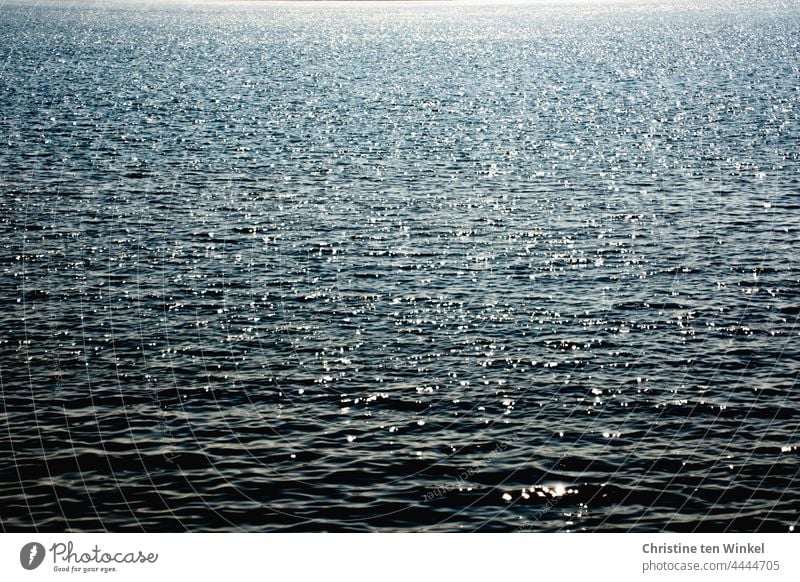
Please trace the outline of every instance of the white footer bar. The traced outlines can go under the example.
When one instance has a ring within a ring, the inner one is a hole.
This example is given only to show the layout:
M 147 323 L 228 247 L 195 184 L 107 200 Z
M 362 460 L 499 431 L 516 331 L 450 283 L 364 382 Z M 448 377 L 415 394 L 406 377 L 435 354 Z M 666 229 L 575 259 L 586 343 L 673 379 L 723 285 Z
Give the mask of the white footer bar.
M 432 580 L 439 576 L 457 582 L 502 580 L 720 580 L 800 580 L 798 537 L 788 534 L 338 534 L 4 534 L 0 535 L 0 580 L 140 581 L 144 579 L 221 582 L 244 580 L 316 581 L 335 582 Z

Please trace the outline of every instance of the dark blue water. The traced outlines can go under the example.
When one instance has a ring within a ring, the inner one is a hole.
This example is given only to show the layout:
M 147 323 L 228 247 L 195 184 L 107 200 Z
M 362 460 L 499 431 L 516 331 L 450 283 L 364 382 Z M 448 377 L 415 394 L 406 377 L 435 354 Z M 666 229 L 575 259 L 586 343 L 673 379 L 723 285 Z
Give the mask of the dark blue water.
M 78 3 L 29 2 L 0 5 L 0 527 L 4 530 L 223 531 L 477 531 L 787 531 L 799 520 L 800 315 L 800 8 L 797 4 L 697 2 L 497 5 L 462 4 Z

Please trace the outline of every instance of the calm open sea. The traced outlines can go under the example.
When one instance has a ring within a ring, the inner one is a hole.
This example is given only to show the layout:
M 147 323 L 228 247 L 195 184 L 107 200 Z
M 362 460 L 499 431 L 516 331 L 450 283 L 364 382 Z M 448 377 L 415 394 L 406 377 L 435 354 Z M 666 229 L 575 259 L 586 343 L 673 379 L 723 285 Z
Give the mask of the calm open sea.
M 431 3 L 10 2 L 0 10 L 0 530 L 378 531 L 788 531 L 800 518 L 798 375 L 800 371 L 800 7 L 797 3 L 688 1 L 509 4 Z

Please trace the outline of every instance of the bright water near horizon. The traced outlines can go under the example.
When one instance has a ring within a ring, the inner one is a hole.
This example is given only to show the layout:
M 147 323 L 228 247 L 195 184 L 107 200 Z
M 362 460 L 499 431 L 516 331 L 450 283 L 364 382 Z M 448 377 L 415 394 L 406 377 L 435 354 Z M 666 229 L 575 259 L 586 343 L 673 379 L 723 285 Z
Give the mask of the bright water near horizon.
M 495 4 L 30 3 L 0 5 L 0 386 L 0 525 L 3 530 L 494 531 L 789 531 L 798 519 L 800 230 L 800 10 L 795 3 Z

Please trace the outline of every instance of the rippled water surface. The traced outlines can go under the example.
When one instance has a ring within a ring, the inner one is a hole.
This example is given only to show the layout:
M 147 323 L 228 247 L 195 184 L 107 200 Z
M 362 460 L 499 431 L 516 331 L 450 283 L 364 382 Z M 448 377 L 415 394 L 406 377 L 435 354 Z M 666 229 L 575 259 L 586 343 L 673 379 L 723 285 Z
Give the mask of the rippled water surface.
M 798 521 L 800 243 L 800 8 L 795 4 L 709 2 L 494 5 L 437 3 L 272 4 L 268 3 L 2 3 L 0 23 L 0 523 L 3 530 L 496 531 L 786 531 Z

